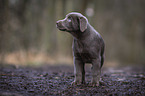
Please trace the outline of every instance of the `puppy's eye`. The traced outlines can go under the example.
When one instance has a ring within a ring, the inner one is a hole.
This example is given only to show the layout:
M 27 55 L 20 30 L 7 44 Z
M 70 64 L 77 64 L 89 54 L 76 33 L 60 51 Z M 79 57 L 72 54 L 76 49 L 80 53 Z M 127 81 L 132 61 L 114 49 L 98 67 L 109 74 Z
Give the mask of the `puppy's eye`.
M 70 22 L 72 21 L 71 18 L 67 18 L 67 21 Z

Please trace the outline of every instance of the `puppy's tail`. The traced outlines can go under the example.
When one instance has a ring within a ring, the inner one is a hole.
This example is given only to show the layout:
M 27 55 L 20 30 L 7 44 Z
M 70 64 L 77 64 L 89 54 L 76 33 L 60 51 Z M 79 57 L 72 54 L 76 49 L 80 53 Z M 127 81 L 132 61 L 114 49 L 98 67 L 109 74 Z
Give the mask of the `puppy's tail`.
M 103 66 L 104 62 L 104 57 L 105 59 L 104 55 L 104 53 L 101 57 L 101 68 Z
M 104 43 L 101 49 L 101 68 L 103 66 L 105 57 L 104 53 L 105 47 Z

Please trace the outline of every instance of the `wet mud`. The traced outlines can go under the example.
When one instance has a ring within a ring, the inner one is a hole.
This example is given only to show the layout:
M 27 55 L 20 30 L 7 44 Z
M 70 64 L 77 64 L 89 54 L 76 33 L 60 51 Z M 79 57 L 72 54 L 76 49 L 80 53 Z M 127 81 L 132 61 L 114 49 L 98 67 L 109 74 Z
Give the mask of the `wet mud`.
M 90 70 L 87 70 L 86 75 L 86 83 L 84 86 L 83 84 L 71 86 L 71 82 L 73 82 L 74 77 L 73 70 L 73 66 L 63 66 L 65 65 L 59 66 L 46 66 L 34 68 L 35 67 L 22 67 L 16 68 L 15 66 L 9 65 L 11 66 L 1 67 L 0 70 L 0 96 L 56 96 L 60 95 L 69 96 L 89 96 L 93 95 L 98 96 L 145 96 L 145 71 L 142 69 L 138 69 L 130 67 L 120 68 L 112 69 L 114 68 L 104 68 L 102 74 L 102 80 L 100 86 L 96 87 L 90 86 L 89 83 L 91 80 L 91 74 Z

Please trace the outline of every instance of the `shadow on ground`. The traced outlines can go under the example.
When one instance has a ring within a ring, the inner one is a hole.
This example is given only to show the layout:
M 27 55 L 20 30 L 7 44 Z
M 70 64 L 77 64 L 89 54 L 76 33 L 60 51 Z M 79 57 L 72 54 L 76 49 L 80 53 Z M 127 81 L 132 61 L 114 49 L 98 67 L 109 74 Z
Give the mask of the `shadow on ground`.
M 76 95 L 80 96 L 82 95 L 86 95 L 111 96 L 120 96 L 124 95 L 133 96 L 145 96 L 145 72 L 143 67 L 138 68 L 136 67 L 130 67 L 110 68 L 104 68 L 102 74 L 102 78 L 103 84 L 98 87 L 93 87 L 88 84 L 91 80 L 91 77 L 90 68 L 86 68 L 87 72 L 86 73 L 86 80 L 87 84 L 85 85 L 71 86 L 71 82 L 72 82 L 74 78 L 73 71 L 73 66 L 67 66 L 63 65 L 59 66 L 52 66 L 34 67 L 22 67 L 16 68 L 15 66 L 9 65 L 11 66 L 2 66 L 0 69 L 0 96 L 9 96 L 13 95 L 14 96 L 26 96 L 47 95 L 67 95 L 65 96 Z

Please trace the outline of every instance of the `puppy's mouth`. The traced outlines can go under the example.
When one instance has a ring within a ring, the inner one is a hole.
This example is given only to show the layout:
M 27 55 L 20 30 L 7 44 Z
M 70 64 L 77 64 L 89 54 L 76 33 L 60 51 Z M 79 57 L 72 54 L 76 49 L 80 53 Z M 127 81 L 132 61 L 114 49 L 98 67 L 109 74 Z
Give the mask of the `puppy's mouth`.
M 66 28 L 63 28 L 62 25 L 61 26 L 58 22 L 56 25 L 56 26 L 59 30 L 64 31 L 66 31 Z
M 57 28 L 62 31 L 66 31 L 66 29 L 62 28 Z

